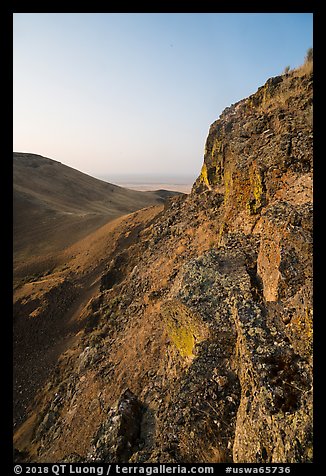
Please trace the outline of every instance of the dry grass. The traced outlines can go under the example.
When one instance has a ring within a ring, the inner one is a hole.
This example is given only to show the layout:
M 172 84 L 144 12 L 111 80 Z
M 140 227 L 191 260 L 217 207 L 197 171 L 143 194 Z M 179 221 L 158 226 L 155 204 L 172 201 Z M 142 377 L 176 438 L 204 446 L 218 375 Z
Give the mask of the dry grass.
M 296 69 L 293 70 L 293 75 L 296 77 L 302 77 L 302 76 L 310 74 L 313 70 L 313 61 L 307 61 L 304 63 Z
M 187 461 L 191 454 L 192 462 L 201 463 L 224 463 L 228 461 L 226 453 L 219 441 L 216 441 L 216 437 L 211 431 L 209 422 L 207 420 L 205 430 L 205 438 L 196 437 L 195 435 L 191 438 L 190 434 L 195 432 L 182 431 L 179 437 L 179 445 L 181 456 L 182 454 Z

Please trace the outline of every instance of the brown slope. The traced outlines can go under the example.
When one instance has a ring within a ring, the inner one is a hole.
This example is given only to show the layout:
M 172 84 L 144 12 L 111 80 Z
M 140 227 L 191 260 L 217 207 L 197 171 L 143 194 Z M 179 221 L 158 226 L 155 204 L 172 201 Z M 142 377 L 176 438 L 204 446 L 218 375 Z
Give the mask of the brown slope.
M 14 190 L 14 258 L 16 267 L 21 265 L 30 258 L 38 257 L 47 253 L 61 250 L 98 228 L 108 221 L 142 208 L 161 203 L 175 192 L 160 191 L 152 192 L 140 192 L 126 189 L 94 178 L 56 161 L 35 154 L 21 153 L 13 153 Z
M 149 226 L 154 218 L 162 212 L 163 205 L 143 209 L 111 221 L 57 255 L 57 265 L 52 273 L 21 285 L 14 293 L 14 427 L 24 419 L 29 404 L 33 402 L 35 394 L 49 378 L 52 369 L 61 353 L 73 345 L 79 331 L 85 327 L 84 316 L 84 309 L 92 297 L 99 293 L 101 278 L 107 266 L 107 260 L 114 259 L 124 248 L 136 242 L 143 229 Z

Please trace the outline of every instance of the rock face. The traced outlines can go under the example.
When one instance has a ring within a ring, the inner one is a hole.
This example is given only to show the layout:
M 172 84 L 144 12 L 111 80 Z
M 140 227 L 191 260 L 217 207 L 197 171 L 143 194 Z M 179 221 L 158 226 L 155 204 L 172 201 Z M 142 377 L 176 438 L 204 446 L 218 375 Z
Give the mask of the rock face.
M 80 461 L 183 462 L 288 462 L 312 462 L 312 107 L 312 70 L 307 67 L 270 80 L 254 94 L 225 110 L 209 130 L 202 170 L 189 196 L 173 198 L 134 242 L 128 242 L 123 256 L 133 256 L 133 270 L 127 272 L 122 259 L 110 260 L 98 297 L 87 307 L 90 320 L 96 311 L 96 324 L 81 336 L 74 355 L 83 355 L 81 349 L 93 349 L 96 357 L 83 366 L 80 359 L 73 359 L 74 350 L 63 356 L 51 384 L 51 393 L 63 388 L 61 406 L 57 408 L 55 428 L 48 428 L 44 410 L 42 440 L 35 431 L 29 445 L 30 459 L 38 461 L 67 461 L 78 452 Z M 94 432 L 77 434 L 78 425 L 66 416 L 78 411 L 83 414 L 84 422 L 92 421 Z M 90 417 L 83 406 L 91 391 L 95 401 Z M 38 408 L 48 408 L 49 395 L 39 395 Z M 72 382 L 79 382 L 72 401 L 67 392 Z M 94 396 L 101 389 L 100 406 Z
M 134 452 L 140 433 L 140 425 L 142 417 L 142 407 L 136 396 L 127 388 L 121 395 L 116 408 L 110 408 L 108 414 L 107 420 L 102 424 L 93 440 L 93 447 L 86 458 L 90 461 L 105 462 L 127 461 Z

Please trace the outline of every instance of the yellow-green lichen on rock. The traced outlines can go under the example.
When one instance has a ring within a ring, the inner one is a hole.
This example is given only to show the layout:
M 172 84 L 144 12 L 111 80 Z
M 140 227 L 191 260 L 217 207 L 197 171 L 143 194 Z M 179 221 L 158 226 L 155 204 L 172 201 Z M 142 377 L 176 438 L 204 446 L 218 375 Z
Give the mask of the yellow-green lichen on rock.
M 293 335 L 300 336 L 300 340 L 295 344 L 299 351 L 308 355 L 311 355 L 313 347 L 313 309 L 307 306 L 299 312 L 295 317 L 293 317 L 289 326 Z
M 250 215 L 255 214 L 259 212 L 264 204 L 264 198 L 265 194 L 263 176 L 262 172 L 256 167 L 254 165 L 250 170 L 250 185 L 251 193 L 250 197 L 247 202 L 247 210 Z
M 205 184 L 209 189 L 210 187 L 210 185 L 208 180 L 207 169 L 206 163 L 204 161 L 204 163 L 201 170 L 200 177 L 200 181 Z
M 226 170 L 224 174 L 224 184 L 225 188 L 224 197 L 224 203 L 226 204 L 230 195 L 231 190 L 233 182 L 232 178 L 232 174 L 230 170 Z
M 216 185 L 220 183 L 222 179 L 224 165 L 223 144 L 222 140 L 218 137 L 214 139 L 214 140 L 211 152 L 209 159 L 208 173 L 207 174 L 210 185 Z
M 205 147 L 204 161 L 199 178 L 199 182 L 203 184 L 210 190 L 216 185 L 220 184 L 222 179 L 224 164 L 224 157 L 223 152 L 224 148 L 222 140 L 220 137 L 216 137 L 210 136 L 207 140 Z
M 248 97 L 245 102 L 245 108 L 249 109 L 257 108 L 261 110 L 265 110 L 267 106 L 271 104 L 273 99 L 277 96 L 281 94 L 282 88 L 281 86 L 283 81 L 283 76 L 277 76 L 270 79 L 253 94 Z
M 213 144 L 211 154 L 213 161 L 217 162 L 217 160 L 221 158 L 221 155 L 223 151 L 223 143 L 221 139 L 217 138 L 215 138 Z
M 205 339 L 207 335 L 207 330 L 201 322 L 199 317 L 186 306 L 177 300 L 172 300 L 165 303 L 165 304 L 161 309 L 161 314 L 166 327 L 166 329 L 170 338 L 182 357 L 189 358 L 193 357 L 193 351 L 195 344 Z

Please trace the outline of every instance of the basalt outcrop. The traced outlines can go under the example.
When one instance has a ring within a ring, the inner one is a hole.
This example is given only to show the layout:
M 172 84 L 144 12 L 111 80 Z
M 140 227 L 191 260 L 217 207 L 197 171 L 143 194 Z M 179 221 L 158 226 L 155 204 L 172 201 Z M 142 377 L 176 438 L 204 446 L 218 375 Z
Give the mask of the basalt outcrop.
M 89 323 L 70 349 L 63 353 L 46 388 L 39 393 L 29 418 L 19 430 L 15 445 L 20 452 L 28 452 L 30 461 L 54 461 L 187 462 L 309 462 L 313 461 L 312 432 L 312 168 L 312 69 L 306 67 L 269 80 L 255 94 L 227 108 L 210 128 L 206 144 L 203 167 L 190 195 L 172 198 L 150 224 L 126 242 L 119 258 L 107 257 L 107 270 L 102 276 L 101 287 L 85 308 Z

